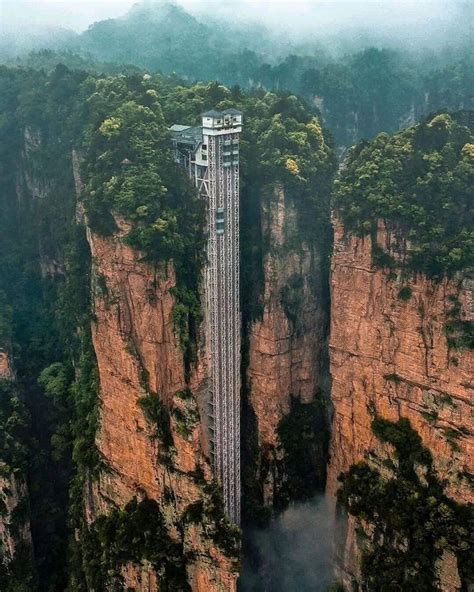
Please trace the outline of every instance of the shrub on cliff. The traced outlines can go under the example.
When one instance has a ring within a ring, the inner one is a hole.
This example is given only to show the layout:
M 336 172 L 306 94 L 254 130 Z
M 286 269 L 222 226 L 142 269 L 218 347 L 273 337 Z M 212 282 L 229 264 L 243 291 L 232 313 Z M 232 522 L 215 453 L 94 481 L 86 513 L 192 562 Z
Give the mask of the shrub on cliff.
M 0 378 L 0 477 L 4 475 L 8 477 L 11 472 L 19 472 L 23 473 L 26 469 L 26 465 L 28 456 L 28 449 L 26 444 L 27 438 L 27 430 L 30 420 L 28 412 L 24 403 L 20 397 L 17 387 L 11 381 Z
M 360 520 L 359 534 L 363 545 L 362 564 L 363 590 L 374 592 L 396 589 L 409 591 L 432 592 L 437 589 L 436 561 L 445 550 L 454 552 L 458 559 L 461 576 L 466 583 L 474 579 L 473 540 L 474 513 L 472 507 L 461 505 L 446 496 L 443 483 L 439 481 L 433 468 L 431 454 L 422 444 L 420 437 L 405 417 L 396 422 L 378 418 L 373 421 L 372 429 L 379 439 L 392 445 L 395 450 L 395 462 L 388 461 L 393 476 L 386 478 L 378 470 L 364 461 L 354 465 L 345 473 L 340 476 L 341 487 L 338 493 L 338 500 L 351 514 Z
M 139 566 L 145 561 L 149 562 L 157 575 L 160 589 L 170 590 L 190 591 L 187 577 L 182 543 L 176 542 L 170 538 L 161 510 L 156 501 L 146 498 L 139 502 L 134 498 L 122 509 L 114 509 L 107 515 L 100 515 L 94 523 L 84 531 L 81 543 L 88 589 L 101 590 L 121 590 L 124 582 L 120 569 L 129 563 Z

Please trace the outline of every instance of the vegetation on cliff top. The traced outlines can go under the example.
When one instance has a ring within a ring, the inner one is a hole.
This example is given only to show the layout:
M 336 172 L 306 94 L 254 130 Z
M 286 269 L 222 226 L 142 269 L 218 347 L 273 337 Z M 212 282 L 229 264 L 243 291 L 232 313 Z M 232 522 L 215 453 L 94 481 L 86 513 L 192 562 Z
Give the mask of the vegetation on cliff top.
M 100 79 L 88 78 L 83 89 L 87 115 L 87 131 L 85 135 L 85 201 L 90 224 L 94 230 L 104 233 L 110 233 L 116 229 L 112 213 L 120 214 L 133 224 L 126 240 L 155 260 L 169 260 L 182 261 L 202 250 L 204 214 L 204 206 L 174 161 L 171 150 L 170 137 L 162 114 L 158 94 L 146 78 L 138 76 L 119 76 Z
M 437 44 L 436 51 L 412 52 L 413 47 L 395 49 L 345 45 L 344 55 L 335 56 L 317 41 L 303 47 L 291 45 L 291 41 L 274 36 L 260 27 L 236 26 L 235 20 L 197 18 L 176 4 L 159 5 L 135 6 L 126 16 L 94 23 L 82 34 L 65 39 L 58 46 L 69 49 L 56 55 L 51 51 L 42 51 L 22 59 L 20 63 L 37 68 L 54 69 L 55 64 L 62 63 L 71 68 L 90 71 L 116 73 L 122 64 L 133 64 L 153 72 L 175 73 L 189 80 L 204 80 L 217 79 L 230 86 L 237 84 L 245 88 L 284 89 L 319 104 L 326 124 L 334 135 L 339 145 L 349 146 L 363 138 L 370 138 L 382 131 L 395 132 L 404 122 L 443 108 L 452 110 L 472 107 L 473 68 L 468 36 L 451 36 L 449 44 Z M 13 43 L 0 49 L 0 54 L 14 54 L 18 46 Z M 123 70 L 133 72 L 134 66 L 122 66 Z
M 173 122 L 196 125 L 202 112 L 210 107 L 221 109 L 232 106 L 242 109 L 245 114 L 242 154 L 244 182 L 281 182 L 295 187 L 311 186 L 312 200 L 327 193 L 335 166 L 334 156 L 316 115 L 294 96 L 260 91 L 249 94 L 214 83 L 200 84 L 189 87 L 171 84 L 160 76 L 89 77 L 81 88 L 86 112 L 85 157 L 85 201 L 92 229 L 108 234 L 117 228 L 111 213 L 122 214 L 133 225 L 127 236 L 128 241 L 154 259 L 185 259 L 203 247 L 204 205 L 172 158 L 168 128 Z
M 422 445 L 421 438 L 404 417 L 394 423 L 377 417 L 371 426 L 375 434 L 381 441 L 394 446 L 394 459 L 379 459 L 391 476 L 385 477 L 372 463 L 362 462 L 352 466 L 349 471 L 340 476 L 341 487 L 338 493 L 338 500 L 359 522 L 358 533 L 363 546 L 362 561 L 363 590 L 378 592 L 395 589 L 406 591 L 434 592 L 437 588 L 437 562 L 446 550 L 457 556 L 461 576 L 464 582 L 472 582 L 474 575 L 473 551 L 474 547 L 474 513 L 472 507 L 456 503 L 445 495 L 444 486 L 435 473 L 431 453 Z
M 461 112 L 453 115 L 439 114 L 393 136 L 381 134 L 370 143 L 362 143 L 353 149 L 339 179 L 335 182 L 334 205 L 347 230 L 362 235 L 371 233 L 375 238 L 378 219 L 384 220 L 397 236 L 402 264 L 415 271 L 421 271 L 431 276 L 439 276 L 474 266 L 474 212 L 472 205 L 474 198 L 474 141 L 472 112 Z M 390 254 L 385 253 L 384 264 L 396 264 Z

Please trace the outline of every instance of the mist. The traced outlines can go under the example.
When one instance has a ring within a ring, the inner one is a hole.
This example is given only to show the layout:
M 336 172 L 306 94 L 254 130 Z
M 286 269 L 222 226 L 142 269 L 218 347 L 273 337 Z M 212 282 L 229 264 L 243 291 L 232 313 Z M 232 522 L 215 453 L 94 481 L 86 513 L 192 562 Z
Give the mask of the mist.
M 244 554 L 242 574 L 240 582 L 241 592 L 327 592 L 329 585 L 334 582 L 333 539 L 335 530 L 332 512 L 324 498 L 319 497 L 310 502 L 292 505 L 282 514 L 271 522 L 267 529 L 246 532 L 247 542 Z
M 319 43 L 329 47 L 332 52 L 370 45 L 402 46 L 414 49 L 464 42 L 473 35 L 473 6 L 469 0 L 304 0 L 292 2 L 288 0 L 176 0 L 175 2 L 200 20 L 208 21 L 213 19 L 226 26 L 257 24 L 268 28 L 268 33 L 284 39 L 287 45 Z M 44 46 L 48 38 L 58 34 L 58 28 L 64 36 L 66 31 L 79 33 L 95 22 L 106 19 L 122 17 L 136 4 L 130 0 L 0 0 L 0 14 L 1 32 L 16 43 L 20 38 L 28 45 L 40 44 Z M 163 4 L 166 0 L 145 0 L 139 4 L 150 6 Z M 33 39 L 27 39 L 33 33 Z
M 452 34 L 456 31 L 455 39 L 459 39 L 459 34 L 473 34 L 473 21 L 467 17 L 474 15 L 470 0 L 303 0 L 292 2 L 285 0 L 259 1 L 253 0 L 241 0 L 236 11 L 236 3 L 229 0 L 214 1 L 198 0 L 180 0 L 180 4 L 190 11 L 198 15 L 212 15 L 240 22 L 258 22 L 279 33 L 285 33 L 294 42 L 320 41 L 325 42 L 331 41 L 337 45 L 341 44 L 341 36 L 364 43 L 383 42 L 390 45 L 409 44 L 415 47 L 455 41 Z
M 134 3 L 130 0 L 0 0 L 0 21 L 2 30 L 11 30 L 19 27 L 36 30 L 44 29 L 49 30 L 56 28 L 69 29 L 78 33 L 87 28 L 90 24 L 103 19 L 120 17 L 126 13 Z

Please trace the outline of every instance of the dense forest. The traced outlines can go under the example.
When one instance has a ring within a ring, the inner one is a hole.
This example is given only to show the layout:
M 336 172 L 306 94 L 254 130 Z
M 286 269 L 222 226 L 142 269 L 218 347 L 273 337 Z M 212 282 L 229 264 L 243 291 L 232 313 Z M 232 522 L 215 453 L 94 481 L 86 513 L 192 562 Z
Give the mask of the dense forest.
M 47 49 L 38 55 L 21 58 L 19 62 L 42 67 L 60 62 L 75 67 L 115 70 L 119 64 L 166 74 L 175 74 L 190 81 L 218 80 L 230 86 L 291 91 L 319 108 L 338 145 L 346 148 L 362 138 L 368 139 L 381 131 L 394 132 L 402 126 L 411 124 L 432 112 L 442 109 L 455 110 L 473 108 L 473 60 L 468 38 L 461 37 L 456 44 L 433 50 L 410 51 L 382 46 L 347 49 L 343 54 L 335 56 L 321 45 L 283 48 L 274 35 L 259 25 L 245 26 L 225 24 L 221 21 L 201 21 L 177 5 L 165 3 L 156 7 L 136 5 L 125 18 L 111 19 L 93 24 L 82 34 L 42 44 L 61 52 L 59 57 Z M 5 48 L 0 54 L 8 63 L 17 60 Z
M 359 144 L 350 154 L 340 178 L 335 182 L 334 205 L 347 228 L 358 233 L 373 233 L 377 230 L 375 220 L 382 219 L 395 225 L 404 238 L 413 243 L 403 252 L 404 263 L 409 269 L 422 271 L 428 275 L 441 276 L 474 266 L 473 218 L 471 189 L 474 175 L 472 150 L 473 128 L 472 112 L 458 112 L 452 116 L 440 114 L 391 137 L 380 133 L 373 142 Z M 385 266 L 391 263 L 387 260 L 383 260 Z

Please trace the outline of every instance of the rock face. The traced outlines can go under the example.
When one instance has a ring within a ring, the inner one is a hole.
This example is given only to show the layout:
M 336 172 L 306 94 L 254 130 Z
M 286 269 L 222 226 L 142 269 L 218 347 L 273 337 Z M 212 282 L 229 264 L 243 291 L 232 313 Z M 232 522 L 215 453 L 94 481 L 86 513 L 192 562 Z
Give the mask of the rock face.
M 447 335 L 446 327 L 455 315 L 462 320 L 474 320 L 472 280 L 465 276 L 435 282 L 420 274 L 403 279 L 372 264 L 372 239 L 348 236 L 340 223 L 336 221 L 331 283 L 332 297 L 331 308 L 330 363 L 334 412 L 328 481 L 329 493 L 336 493 L 338 475 L 365 457 L 369 450 L 378 450 L 381 445 L 371 431 L 371 423 L 375 415 L 394 421 L 405 416 L 421 436 L 423 443 L 432 453 L 435 467 L 440 479 L 447 481 L 446 493 L 461 503 L 473 502 L 472 478 L 474 471 L 473 407 L 474 367 L 474 352 L 468 349 L 454 348 Z M 343 563 L 346 583 L 357 577 L 357 553 L 353 519 L 348 524 Z M 440 566 L 442 590 L 458 590 L 451 582 L 459 582 L 454 559 L 446 556 Z M 395 256 L 394 235 L 380 223 L 377 238 L 378 246 Z
M 19 505 L 27 500 L 28 492 L 25 480 L 21 473 L 12 471 L 4 474 L 5 466 L 0 457 L 0 502 L 4 507 L 4 511 L 0 512 L 0 561 L 6 565 L 14 558 L 18 545 L 25 545 L 29 550 L 31 547 L 31 533 L 29 519 L 25 516 L 21 524 L 14 524 L 14 514 Z M 0 380 L 15 382 L 15 375 L 11 358 L 7 351 L 0 350 Z
M 271 507 L 286 476 L 279 471 L 279 462 L 284 454 L 278 434 L 278 427 L 282 419 L 290 413 L 292 397 L 296 397 L 306 404 L 313 400 L 322 380 L 323 351 L 327 317 L 323 302 L 323 288 L 321 280 L 321 257 L 316 248 L 302 242 L 297 223 L 297 212 L 292 201 L 285 197 L 284 188 L 277 186 L 262 198 L 261 213 L 263 242 L 267 247 L 263 262 L 264 279 L 263 296 L 263 314 L 251 325 L 249 339 L 249 362 L 247 373 L 249 388 L 248 398 L 256 419 L 258 439 L 258 477 L 263 486 L 263 503 Z
M 128 225 L 119 220 L 120 231 L 112 237 L 105 238 L 89 233 L 93 264 L 94 320 L 92 331 L 100 378 L 100 414 L 97 446 L 106 468 L 86 491 L 86 512 L 89 523 L 113 506 L 122 508 L 133 498 L 149 498 L 157 501 L 163 514 L 169 536 L 181 544 L 187 557 L 187 578 L 194 592 L 231 592 L 236 589 L 237 570 L 234 557 L 227 557 L 211 538 L 206 522 L 183 525 L 182 516 L 188 506 L 202 499 L 202 481 L 209 483 L 213 477 L 204 452 L 202 426 L 194 400 L 196 419 L 184 430 L 173 410 L 180 409 L 182 418 L 189 404 L 176 394 L 190 387 L 195 394 L 206 375 L 203 362 L 199 361 L 190 382 L 186 381 L 183 355 L 173 322 L 174 298 L 170 290 L 177 283 L 172 263 L 155 267 L 140 260 L 142 255 L 124 244 L 121 239 Z M 138 402 L 147 392 L 152 396 L 157 396 L 170 413 L 171 434 L 174 442 L 172 458 L 165 461 L 166 452 L 160 440 L 153 437 L 153 429 Z M 160 589 L 151 565 L 128 564 L 122 572 L 128 589 L 152 592 Z
M 4 379 L 6 380 L 13 381 L 15 377 L 14 374 L 13 368 L 9 354 L 5 351 L 0 350 L 0 379 Z

